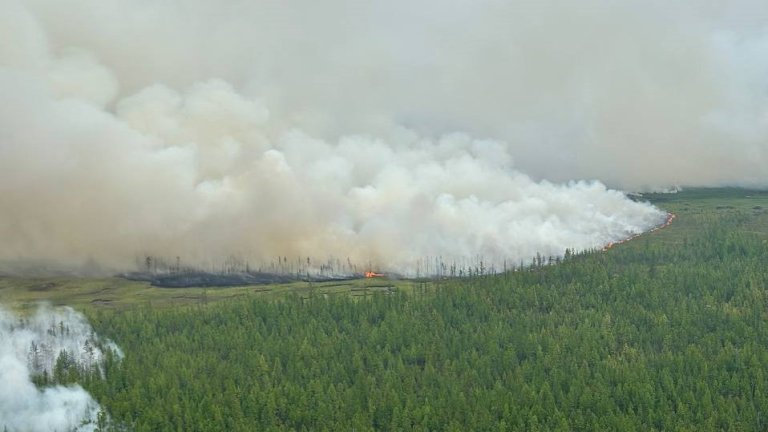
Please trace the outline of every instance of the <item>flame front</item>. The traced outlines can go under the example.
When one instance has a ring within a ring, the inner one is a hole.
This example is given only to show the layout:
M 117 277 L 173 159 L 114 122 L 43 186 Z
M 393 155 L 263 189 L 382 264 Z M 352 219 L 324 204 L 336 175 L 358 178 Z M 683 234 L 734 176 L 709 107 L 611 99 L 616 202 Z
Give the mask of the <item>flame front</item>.
M 384 277 L 384 274 L 378 273 L 376 273 L 372 271 L 368 271 L 366 272 L 365 273 L 365 277 L 367 278 Z
M 670 226 L 673 222 L 676 217 L 675 213 L 667 213 L 667 215 L 664 223 L 653 228 L 647 233 L 652 233 Z M 632 236 L 628 238 L 614 242 L 610 242 L 604 246 L 602 250 L 606 251 L 616 245 L 624 243 L 635 239 L 639 237 L 645 233 L 640 233 Z

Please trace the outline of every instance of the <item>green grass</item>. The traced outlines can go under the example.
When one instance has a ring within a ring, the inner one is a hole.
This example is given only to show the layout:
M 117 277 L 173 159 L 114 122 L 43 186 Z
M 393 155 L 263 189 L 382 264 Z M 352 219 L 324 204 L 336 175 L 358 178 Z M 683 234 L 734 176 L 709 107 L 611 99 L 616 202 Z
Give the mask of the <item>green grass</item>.
M 154 287 L 145 282 L 131 281 L 116 277 L 100 279 L 69 277 L 24 278 L 16 277 L 0 278 L 0 303 L 19 308 L 25 308 L 40 302 L 47 302 L 56 305 L 69 305 L 82 310 L 98 308 L 124 309 L 137 305 L 148 305 L 160 307 L 189 304 L 206 303 L 246 296 L 258 296 L 267 299 L 273 299 L 293 293 L 306 298 L 311 292 L 317 295 L 350 295 L 354 297 L 364 297 L 375 292 L 398 290 L 411 290 L 417 283 L 406 280 L 394 280 L 377 278 L 314 283 L 298 282 L 283 284 L 229 287 L 185 288 L 162 288 Z
M 130 281 L 120 278 L 87 278 L 65 277 L 33 278 L 1 277 L 0 282 L 0 303 L 20 308 L 42 301 L 57 305 L 71 305 L 81 310 L 96 309 L 124 309 L 139 305 L 149 305 L 161 307 L 212 302 L 246 296 L 258 296 L 267 299 L 279 298 L 289 294 L 296 294 L 306 298 L 310 292 L 320 295 L 351 295 L 358 299 L 382 290 L 408 291 L 425 284 L 409 280 L 366 279 L 317 283 L 299 282 L 284 284 L 236 287 L 182 288 L 156 288 L 145 282 Z M 768 240 L 768 191 L 759 191 L 731 188 L 703 189 L 686 190 L 675 194 L 645 194 L 642 199 L 648 200 L 663 209 L 674 213 L 678 216 L 672 226 L 655 232 L 646 234 L 633 241 L 619 245 L 607 253 L 614 253 L 615 249 L 639 247 L 648 243 L 683 244 L 707 219 L 727 215 L 743 219 L 737 229 Z

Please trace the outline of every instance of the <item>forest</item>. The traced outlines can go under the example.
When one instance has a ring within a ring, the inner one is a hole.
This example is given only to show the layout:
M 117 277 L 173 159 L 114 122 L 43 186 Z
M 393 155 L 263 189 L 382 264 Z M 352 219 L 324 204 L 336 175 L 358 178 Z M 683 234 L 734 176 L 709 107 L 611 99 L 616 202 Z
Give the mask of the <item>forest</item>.
M 103 373 L 76 370 L 60 358 L 55 374 L 39 383 L 79 381 L 107 411 L 111 420 L 101 430 L 170 431 L 435 431 L 754 430 L 768 430 L 768 213 L 763 207 L 767 196 L 734 191 L 706 193 L 648 196 L 679 216 L 672 226 L 604 251 L 570 252 L 556 265 L 539 262 L 525 269 L 501 274 L 442 279 L 414 284 L 412 289 L 380 292 L 363 297 L 302 292 L 269 299 L 253 294 L 233 299 L 165 307 L 143 304 L 117 310 L 93 307 L 84 309 L 97 333 L 115 341 L 126 354 L 121 360 L 107 351 Z

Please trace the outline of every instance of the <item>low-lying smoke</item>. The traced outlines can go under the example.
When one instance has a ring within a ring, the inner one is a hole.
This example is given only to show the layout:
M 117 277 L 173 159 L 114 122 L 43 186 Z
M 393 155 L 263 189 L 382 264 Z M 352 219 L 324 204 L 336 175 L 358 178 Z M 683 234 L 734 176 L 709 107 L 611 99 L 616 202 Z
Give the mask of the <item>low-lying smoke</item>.
M 763 90 L 768 64 L 757 55 L 766 44 L 763 22 L 768 6 L 745 0 L 704 8 L 666 7 L 630 2 L 499 2 L 495 0 L 372 4 L 336 0 L 328 2 L 169 2 L 0 0 L 0 260 L 47 259 L 80 263 L 90 258 L 118 269 L 132 263 L 137 255 L 154 254 L 200 263 L 233 255 L 256 261 L 278 256 L 323 258 L 331 256 L 385 268 L 409 269 L 422 256 L 442 256 L 446 260 L 483 256 L 491 260 L 525 261 L 535 254 L 560 255 L 564 250 L 596 247 L 646 229 L 664 219 L 657 209 L 633 202 L 602 184 L 635 189 L 688 185 L 766 184 L 768 98 Z
M 33 315 L 22 317 L 0 307 L 0 388 L 0 427 L 8 431 L 43 432 L 56 431 L 91 431 L 96 430 L 100 406 L 80 385 L 63 386 L 59 385 L 38 389 L 32 380 L 32 375 L 46 373 L 53 378 L 55 364 L 62 351 L 67 351 L 70 360 L 83 369 L 99 368 L 103 360 L 103 354 L 91 329 L 84 317 L 70 308 L 53 309 L 41 306 Z

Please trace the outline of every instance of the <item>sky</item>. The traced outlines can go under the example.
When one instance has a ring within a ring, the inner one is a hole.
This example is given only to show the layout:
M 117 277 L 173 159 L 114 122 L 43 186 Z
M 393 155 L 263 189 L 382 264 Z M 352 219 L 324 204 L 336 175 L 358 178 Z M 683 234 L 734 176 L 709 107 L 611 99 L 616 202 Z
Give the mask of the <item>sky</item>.
M 725 3 L 587 0 L 582 2 L 477 0 L 360 2 L 336 0 L 244 1 L 0 0 L 0 237 L 3 260 L 95 261 L 109 268 L 125 267 L 147 253 L 204 263 L 236 255 L 259 261 L 278 255 L 346 258 L 402 270 L 420 256 L 475 257 L 516 260 L 598 246 L 647 229 L 664 219 L 661 211 L 629 200 L 615 190 L 640 191 L 677 187 L 731 185 L 765 187 L 768 182 L 768 82 L 768 3 L 746 0 Z

